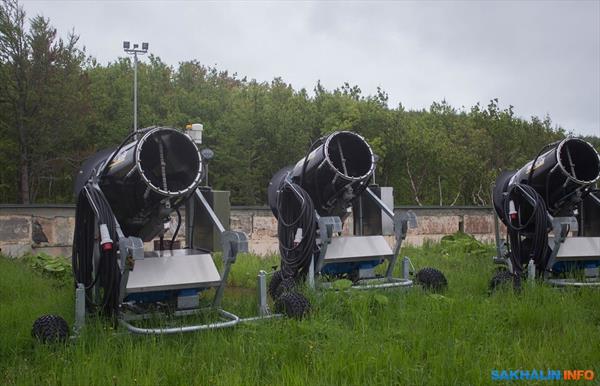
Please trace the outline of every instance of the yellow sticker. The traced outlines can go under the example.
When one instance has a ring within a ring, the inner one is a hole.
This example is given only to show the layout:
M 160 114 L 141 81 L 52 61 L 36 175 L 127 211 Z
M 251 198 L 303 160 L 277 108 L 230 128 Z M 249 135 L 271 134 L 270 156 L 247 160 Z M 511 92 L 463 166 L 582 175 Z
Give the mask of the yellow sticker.
M 111 161 L 110 167 L 112 167 L 124 161 L 126 157 L 126 153 L 125 151 L 121 151 L 118 155 L 116 155 L 112 162 Z
M 543 165 L 545 161 L 545 157 L 543 156 L 541 156 L 536 162 L 533 168 L 534 171 Z

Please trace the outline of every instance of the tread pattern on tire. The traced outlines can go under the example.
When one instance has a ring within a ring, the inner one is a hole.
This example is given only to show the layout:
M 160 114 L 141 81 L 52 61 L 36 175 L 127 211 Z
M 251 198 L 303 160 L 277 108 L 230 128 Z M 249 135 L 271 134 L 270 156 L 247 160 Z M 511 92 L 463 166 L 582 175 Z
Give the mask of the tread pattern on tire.
M 295 291 L 297 283 L 296 283 L 295 279 L 291 278 L 284 278 L 280 283 L 278 287 L 275 289 L 274 294 L 275 295 L 274 299 L 276 299 L 280 298 L 283 294 Z
M 67 322 L 61 317 L 57 315 L 53 315 L 44 315 L 38 318 L 34 323 L 32 329 L 32 335 L 37 339 L 43 343 L 50 343 L 64 341 L 68 338 L 69 332 L 69 328 Z
M 490 281 L 489 288 L 492 292 L 502 287 L 508 286 L 509 283 L 512 283 L 512 288 L 516 288 L 517 284 L 515 280 L 515 276 L 509 271 L 505 270 L 500 271 L 496 272 Z
M 297 292 L 285 292 L 278 298 L 275 304 L 276 312 L 283 313 L 287 316 L 291 318 L 300 319 L 307 315 L 310 310 L 310 303 L 308 299 L 302 294 Z
M 427 267 L 418 271 L 415 276 L 417 283 L 421 284 L 423 288 L 430 290 L 436 291 L 441 291 L 447 288 L 448 283 L 446 278 L 444 274 L 439 270 L 431 267 Z
M 279 270 L 278 270 L 274 272 L 268 285 L 268 294 L 270 295 L 272 299 L 276 299 L 276 294 L 277 290 L 283 279 L 283 273 Z

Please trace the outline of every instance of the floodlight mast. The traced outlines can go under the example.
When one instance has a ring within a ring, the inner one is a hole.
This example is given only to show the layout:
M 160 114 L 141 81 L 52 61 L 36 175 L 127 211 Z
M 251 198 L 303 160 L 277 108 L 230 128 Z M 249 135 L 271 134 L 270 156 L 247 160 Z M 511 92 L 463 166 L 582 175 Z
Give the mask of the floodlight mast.
M 147 53 L 149 45 L 146 41 L 142 43 L 142 48 L 140 49 L 138 43 L 134 43 L 132 49 L 129 41 L 123 41 L 123 47 L 124 51 L 134 57 L 134 100 L 133 105 L 134 115 L 133 130 L 135 133 L 138 129 L 137 108 L 137 76 L 138 54 L 142 55 Z

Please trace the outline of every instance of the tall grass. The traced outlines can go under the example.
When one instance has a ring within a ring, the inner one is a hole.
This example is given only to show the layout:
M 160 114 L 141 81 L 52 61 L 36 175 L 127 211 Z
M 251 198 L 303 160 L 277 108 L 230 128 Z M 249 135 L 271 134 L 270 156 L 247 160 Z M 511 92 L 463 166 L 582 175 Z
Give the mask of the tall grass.
M 409 255 L 417 267 L 436 266 L 448 276 L 449 288 L 443 295 L 429 294 L 419 289 L 307 293 L 313 305 L 312 315 L 302 321 L 282 319 L 240 325 L 234 328 L 186 335 L 142 337 L 125 334 L 116 335 L 109 323 L 93 319 L 77 341 L 57 346 L 46 346 L 36 343 L 29 335 L 34 319 L 44 313 L 60 313 L 71 323 L 73 319 L 73 295 L 69 284 L 33 272 L 26 263 L 0 258 L 0 384 L 120 384 L 175 385 L 200 384 L 247 385 L 251 384 L 328 385 L 345 384 L 468 385 L 493 384 L 489 373 L 494 369 L 594 369 L 598 374 L 600 359 L 600 296 L 591 289 L 557 290 L 543 285 L 527 286 L 518 295 L 506 289 L 489 296 L 487 283 L 492 274 L 491 249 L 461 248 L 442 244 L 402 250 L 402 255 Z M 274 257 L 263 261 L 251 255 L 241 255 L 235 265 L 230 279 L 234 287 L 253 287 L 258 269 L 269 269 L 278 262 Z M 234 288 L 226 292 L 225 307 L 245 317 L 255 313 L 256 291 Z

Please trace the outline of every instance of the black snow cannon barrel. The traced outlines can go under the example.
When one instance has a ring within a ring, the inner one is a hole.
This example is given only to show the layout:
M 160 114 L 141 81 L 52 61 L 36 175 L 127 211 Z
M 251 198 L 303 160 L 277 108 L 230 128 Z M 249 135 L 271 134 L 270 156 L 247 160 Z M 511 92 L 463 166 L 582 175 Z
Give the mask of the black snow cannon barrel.
M 77 194 L 94 173 L 98 170 L 97 181 L 125 235 L 139 237 L 147 242 L 163 231 L 164 222 L 169 221 L 169 215 L 183 203 L 195 190 L 201 179 L 201 158 L 197 147 L 188 135 L 172 128 L 156 127 L 137 132 L 138 140 L 131 140 L 133 135 L 114 151 L 102 151 L 87 161 L 83 166 L 78 176 L 75 189 Z
M 534 189 L 544 201 L 548 212 L 554 216 L 565 215 L 581 202 L 585 195 L 596 183 L 600 177 L 600 157 L 594 147 L 586 141 L 578 138 L 569 137 L 558 142 L 546 146 L 539 155 L 516 172 L 505 172 L 498 177 L 493 193 L 494 206 L 499 216 L 505 223 L 505 196 L 516 184 L 529 186 Z M 510 198 L 518 208 L 525 198 L 520 194 Z
M 282 188 L 285 178 L 289 178 L 304 189 L 310 197 L 318 214 L 322 216 L 338 216 L 343 219 L 347 214 L 346 210 L 350 203 L 365 190 L 374 171 L 375 165 L 374 155 L 371 148 L 362 136 L 352 132 L 340 131 L 331 134 L 318 140 L 314 143 L 306 156 L 297 162 L 295 166 L 284 168 L 274 175 L 268 187 L 268 202 L 273 212 L 277 218 L 277 194 Z

